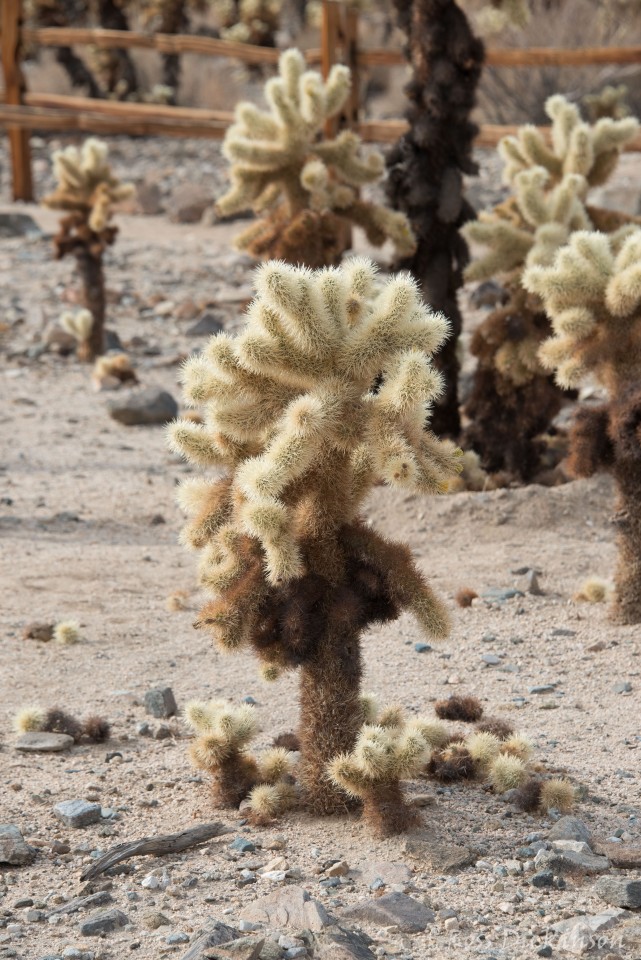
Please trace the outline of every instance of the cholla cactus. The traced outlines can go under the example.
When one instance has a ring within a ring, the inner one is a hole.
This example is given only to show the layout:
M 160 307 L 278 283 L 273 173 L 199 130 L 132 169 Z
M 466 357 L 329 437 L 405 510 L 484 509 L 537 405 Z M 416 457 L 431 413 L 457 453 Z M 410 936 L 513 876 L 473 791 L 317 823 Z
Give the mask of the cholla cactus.
M 23 7 L 25 22 L 38 28 L 56 28 L 87 25 L 89 12 L 89 0 L 25 0 Z M 81 58 L 76 55 L 72 47 L 63 46 L 54 48 L 56 61 L 66 73 L 73 88 L 86 88 L 88 96 L 95 98 L 101 97 L 101 90 L 93 75 Z M 34 54 L 29 48 L 26 55 L 30 56 Z
M 188 725 L 197 736 L 190 746 L 190 757 L 194 766 L 213 775 L 213 789 L 216 800 L 220 805 L 235 807 L 240 803 L 258 781 L 258 768 L 254 757 L 247 752 L 247 748 L 258 732 L 258 724 L 253 706 L 247 705 L 234 707 L 223 701 L 192 701 L 185 707 L 185 719 Z
M 249 308 L 246 328 L 237 337 L 221 334 L 213 338 L 202 354 L 187 361 L 183 373 L 186 401 L 204 406 L 204 424 L 181 419 L 170 428 L 171 447 L 197 466 L 223 468 L 223 478 L 191 478 L 182 484 L 178 500 L 191 518 L 183 534 L 183 541 L 202 552 L 200 583 L 218 596 L 201 611 L 198 625 L 209 630 L 224 650 L 253 647 L 271 680 L 283 669 L 301 667 L 301 781 L 311 808 L 327 812 L 345 805 L 341 794 L 324 776 L 327 763 L 338 753 L 351 752 L 365 715 L 358 695 L 361 677 L 360 635 L 368 624 L 395 619 L 403 608 L 412 612 L 428 635 L 446 635 L 449 618 L 404 546 L 386 541 L 360 519 L 362 505 L 372 485 L 381 480 L 404 489 L 428 493 L 443 492 L 457 467 L 460 452 L 424 430 L 425 418 L 442 385 L 429 360 L 447 333 L 447 322 L 423 305 L 409 275 L 394 276 L 377 289 L 375 268 L 368 260 L 354 259 L 342 266 L 313 272 L 277 262 L 261 266 L 256 277 L 257 296 Z M 377 393 L 372 390 L 381 370 L 383 378 Z
M 548 99 L 546 109 L 553 118 L 553 151 L 548 149 L 536 127 L 522 127 L 517 137 L 505 138 L 498 149 L 507 161 L 505 176 L 515 195 L 462 230 L 468 240 L 485 248 L 485 252 L 465 270 L 465 280 L 483 280 L 499 275 L 507 290 L 507 302 L 496 308 L 476 330 L 469 347 L 478 360 L 473 389 L 464 411 L 471 422 L 465 433 L 465 442 L 478 451 L 487 470 L 523 480 L 556 481 L 556 471 L 549 472 L 545 462 L 551 452 L 542 438 L 561 406 L 563 395 L 539 360 L 538 351 L 551 329 L 539 298 L 524 290 L 522 276 L 527 266 L 552 263 L 555 253 L 575 230 L 597 228 L 609 232 L 620 231 L 628 218 L 624 215 L 602 210 L 588 204 L 589 187 L 611 173 L 625 143 L 636 131 L 635 123 L 602 121 L 592 126 L 580 120 L 577 108 L 559 96 Z
M 478 129 L 471 119 L 484 57 L 483 44 L 472 32 L 464 11 L 454 0 L 394 0 L 399 26 L 407 37 L 406 52 L 412 71 L 411 79 L 405 89 L 408 99 L 407 119 L 410 128 L 389 151 L 386 162 L 388 170 L 387 196 L 392 208 L 406 214 L 417 240 L 415 253 L 401 254 L 394 267 L 409 270 L 418 282 L 425 301 L 448 317 L 453 333 L 437 361 L 437 366 L 444 373 L 446 388 L 433 414 L 433 428 L 438 435 L 458 437 L 460 433 L 458 386 L 459 363 L 457 343 L 462 327 L 462 318 L 457 299 L 470 253 L 459 229 L 476 215 L 464 194 L 464 176 L 479 172 L 473 157 L 473 145 Z
M 220 36 L 224 39 L 261 46 L 276 47 L 276 33 L 279 29 L 282 0 L 214 0 L 213 7 L 221 22 Z
M 540 351 L 541 361 L 555 372 L 558 383 L 565 388 L 577 386 L 588 376 L 594 376 L 608 392 L 608 405 L 579 411 L 571 437 L 571 467 L 576 476 L 589 476 L 603 468 L 613 473 L 618 490 L 618 510 L 615 520 L 618 528 L 619 560 L 615 581 L 614 616 L 624 623 L 641 623 L 641 371 L 641 229 L 637 228 L 627 235 L 607 236 L 597 232 L 577 232 L 560 252 L 551 267 L 532 267 L 525 272 L 524 283 L 527 289 L 540 296 L 552 321 L 554 336 L 545 342 Z
M 591 123 L 607 117 L 616 120 L 629 116 L 630 110 L 626 102 L 626 98 L 629 92 L 627 87 L 622 84 L 618 86 L 606 85 L 598 93 L 586 95 L 581 99 Z
M 639 131 L 639 123 L 635 118 L 629 117 L 617 120 L 605 116 L 592 125 L 582 120 L 578 108 L 561 95 L 556 94 L 547 99 L 544 110 L 552 121 L 551 134 L 551 146 L 548 146 L 541 130 L 531 125 L 521 127 L 517 135 L 504 138 L 499 145 L 499 151 L 506 162 L 504 178 L 508 184 L 512 182 L 516 174 L 533 166 L 544 167 L 556 181 L 560 180 L 565 174 L 572 173 L 583 175 L 591 187 L 603 184 L 610 177 L 616 166 L 622 149 Z
M 385 167 L 381 153 L 371 153 L 365 158 L 360 155 L 361 139 L 354 133 L 346 130 L 333 139 L 320 138 L 325 121 L 339 112 L 350 91 L 350 69 L 334 65 L 326 82 L 315 71 L 306 71 L 302 53 L 292 48 L 280 57 L 279 76 L 268 81 L 265 90 L 270 112 L 263 111 L 244 101 L 236 107 L 235 120 L 224 139 L 223 152 L 231 164 L 232 187 L 217 203 L 217 212 L 224 217 L 250 208 L 265 216 L 238 237 L 237 246 L 260 258 L 279 257 L 286 261 L 316 267 L 338 263 L 345 247 L 345 227 L 350 224 L 360 226 L 375 246 L 391 238 L 400 254 L 414 249 L 414 239 L 405 215 L 359 198 L 358 187 L 379 180 Z
M 63 709 L 56 707 L 45 710 L 39 706 L 33 705 L 20 709 L 15 716 L 13 722 L 14 729 L 17 733 L 40 732 L 61 733 L 72 737 L 76 744 L 84 739 L 97 743 L 108 740 L 111 730 L 109 722 L 103 718 L 96 715 L 91 715 L 84 721 L 80 721 Z
M 397 710 L 387 716 L 382 715 L 376 723 L 367 723 L 361 728 L 353 751 L 336 756 L 327 767 L 331 781 L 351 796 L 358 798 L 363 803 L 363 818 L 378 836 L 387 836 L 402 832 L 418 822 L 417 812 L 409 806 L 404 798 L 400 780 L 418 773 L 430 749 L 422 733 L 420 720 L 406 721 Z
M 71 320 L 66 321 L 74 336 L 88 328 L 86 339 L 82 340 L 78 353 L 81 358 L 90 361 L 104 352 L 105 289 L 102 258 L 106 248 L 114 242 L 118 230 L 110 223 L 113 213 L 113 205 L 130 197 L 133 192 L 133 186 L 123 184 L 113 175 L 107 160 L 107 144 L 90 137 L 79 151 L 74 145 L 53 154 L 54 169 L 58 184 L 57 189 L 42 200 L 46 207 L 66 212 L 60 222 L 60 230 L 54 239 L 57 258 L 73 253 L 76 258 L 82 283 L 86 309 L 91 316 L 91 325 L 84 311 Z

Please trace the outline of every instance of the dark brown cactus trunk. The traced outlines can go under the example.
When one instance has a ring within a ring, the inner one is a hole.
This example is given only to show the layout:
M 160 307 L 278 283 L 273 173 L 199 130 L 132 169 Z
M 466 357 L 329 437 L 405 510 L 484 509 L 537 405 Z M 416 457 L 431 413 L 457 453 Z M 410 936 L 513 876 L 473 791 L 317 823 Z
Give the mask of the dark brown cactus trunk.
M 382 837 L 392 836 L 406 831 L 420 822 L 420 816 L 417 810 L 408 806 L 403 793 L 400 782 L 397 780 L 374 785 L 363 799 L 363 818 L 377 836 Z
M 81 344 L 78 350 L 78 358 L 90 362 L 105 352 L 105 337 L 104 333 L 105 311 L 105 290 L 102 257 L 95 257 L 85 248 L 79 248 L 76 252 L 79 273 L 82 280 L 84 305 L 91 313 L 93 322 L 89 338 L 85 343 Z
M 641 456 L 636 462 L 628 460 L 616 464 L 614 470 L 618 493 L 617 510 L 614 519 L 618 534 L 618 558 L 615 579 L 615 597 L 613 605 L 613 616 L 619 623 L 630 624 L 641 623 Z
M 460 429 L 457 342 L 463 324 L 456 293 L 463 282 L 463 270 L 469 260 L 468 248 L 459 230 L 475 213 L 463 194 L 463 174 L 476 174 L 477 167 L 472 158 L 473 141 L 478 129 L 470 120 L 484 57 L 483 43 L 474 36 L 464 13 L 453 0 L 394 0 L 399 22 L 408 39 L 406 50 L 414 74 L 405 91 L 411 104 L 406 114 L 411 128 L 389 152 L 387 196 L 393 208 L 407 214 L 419 242 L 415 254 L 396 263 L 395 268 L 409 270 L 420 284 L 423 297 L 434 310 L 442 311 L 450 321 L 453 333 L 435 360 L 445 377 L 446 391 L 434 410 L 430 425 L 437 435 L 458 436 Z

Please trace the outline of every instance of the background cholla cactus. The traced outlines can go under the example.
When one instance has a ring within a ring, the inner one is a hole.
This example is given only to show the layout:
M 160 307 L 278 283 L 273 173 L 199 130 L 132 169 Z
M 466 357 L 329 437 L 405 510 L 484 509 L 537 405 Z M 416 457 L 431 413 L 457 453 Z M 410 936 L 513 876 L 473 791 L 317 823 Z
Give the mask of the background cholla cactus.
M 527 289 L 540 296 L 552 321 L 554 336 L 545 342 L 540 351 L 541 361 L 554 372 L 560 385 L 567 388 L 577 386 L 588 376 L 594 376 L 609 394 L 607 405 L 579 410 L 571 435 L 571 469 L 576 476 L 589 476 L 604 468 L 613 474 L 618 489 L 618 508 L 615 520 L 618 529 L 619 559 L 615 580 L 614 616 L 624 623 L 641 623 L 641 418 L 641 229 L 636 228 L 630 235 L 607 236 L 596 232 L 577 232 L 560 252 L 551 267 L 533 266 L 524 273 L 524 284 Z
M 58 184 L 55 191 L 42 200 L 47 207 L 66 212 L 60 221 L 60 229 L 54 240 L 57 258 L 73 253 L 77 261 L 86 308 L 91 315 L 92 322 L 87 338 L 81 343 L 78 355 L 85 360 L 92 360 L 104 352 L 105 293 L 103 267 L 103 252 L 115 239 L 118 229 L 111 224 L 113 205 L 130 197 L 134 191 L 132 186 L 123 184 L 113 175 L 107 160 L 107 144 L 90 137 L 79 151 L 74 145 L 53 154 L 54 169 Z
M 508 161 L 505 176 L 515 195 L 462 229 L 468 240 L 486 249 L 465 271 L 466 280 L 484 280 L 498 275 L 505 285 L 507 301 L 492 311 L 474 333 L 470 347 L 478 362 L 472 390 L 464 411 L 471 422 L 465 432 L 465 442 L 480 453 L 484 468 L 523 480 L 555 480 L 556 474 L 546 473 L 549 448 L 540 439 L 561 407 L 563 393 L 538 360 L 538 349 L 551 330 L 540 300 L 523 289 L 523 270 L 530 265 L 551 263 L 555 253 L 573 231 L 595 227 L 608 231 L 620 230 L 629 217 L 587 205 L 589 186 L 612 172 L 623 145 L 636 133 L 637 122 L 603 120 L 592 126 L 580 120 L 576 107 L 559 97 L 551 97 L 545 108 L 553 119 L 554 161 L 537 128 L 524 127 L 516 137 L 501 140 L 500 151 Z
M 626 117 L 631 113 L 626 101 L 629 89 L 623 84 L 617 86 L 607 85 L 598 92 L 582 96 L 582 103 L 590 121 L 594 123 L 600 119 L 608 117 L 617 120 Z
M 331 781 L 350 795 L 359 799 L 363 805 L 363 817 L 378 836 L 386 836 L 403 832 L 418 821 L 417 811 L 408 805 L 403 795 L 400 780 L 418 773 L 430 749 L 422 733 L 420 720 L 405 720 L 399 710 L 392 710 L 362 725 L 353 751 L 336 756 L 327 767 Z
M 195 465 L 223 468 L 222 478 L 191 478 L 182 484 L 178 500 L 191 518 L 183 534 L 184 542 L 202 551 L 201 584 L 217 595 L 201 612 L 198 625 L 209 630 L 223 650 L 252 647 L 264 665 L 266 678 L 274 679 L 282 669 L 301 668 L 300 779 L 310 806 L 321 813 L 345 807 L 345 796 L 325 777 L 326 765 L 339 753 L 352 751 L 364 717 L 359 695 L 362 670 L 360 636 L 369 624 L 390 621 L 407 608 L 431 637 L 447 634 L 448 616 L 405 547 L 385 540 L 359 518 L 361 507 L 372 485 L 381 480 L 404 489 L 430 493 L 444 491 L 457 468 L 459 451 L 424 430 L 425 418 L 442 384 L 429 359 L 447 334 L 447 322 L 422 304 L 415 284 L 407 274 L 393 277 L 377 291 L 375 268 L 368 260 L 354 259 L 342 266 L 313 272 L 276 262 L 263 265 L 256 277 L 257 296 L 249 308 L 247 326 L 238 337 L 220 334 L 183 368 L 186 401 L 204 406 L 204 424 L 182 419 L 170 428 L 170 445 Z
M 437 434 L 458 437 L 460 430 L 457 340 L 463 326 L 456 294 L 463 283 L 463 270 L 469 259 L 468 247 L 459 229 L 476 214 L 464 195 L 463 176 L 476 174 L 479 170 L 473 159 L 473 142 L 479 128 L 470 121 L 484 57 L 483 43 L 473 34 L 463 10 L 452 0 L 394 0 L 399 25 L 407 37 L 406 55 L 411 63 L 412 77 L 406 88 L 409 105 L 406 115 L 410 128 L 392 148 L 387 157 L 388 178 L 387 196 L 392 208 L 406 213 L 417 240 L 415 252 L 400 251 L 396 267 L 410 270 L 419 284 L 424 299 L 436 310 L 441 310 L 451 322 L 452 335 L 436 362 L 446 381 L 445 391 L 434 412 L 433 427 Z
M 269 47 L 276 47 L 276 34 L 279 28 L 281 11 L 283 4 L 282 0 L 214 0 L 213 6 L 221 21 L 220 35 L 223 39 Z
M 360 156 L 361 142 L 355 133 L 345 130 L 332 140 L 320 137 L 325 121 L 339 112 L 350 91 L 350 69 L 334 65 L 326 82 L 315 71 L 306 71 L 302 53 L 291 49 L 281 56 L 278 77 L 268 80 L 265 90 L 270 112 L 260 110 L 245 101 L 236 106 L 235 121 L 226 134 L 222 150 L 231 164 L 232 189 L 217 202 L 217 212 L 224 217 L 251 208 L 263 217 L 240 235 L 235 245 L 260 258 L 278 257 L 291 262 L 316 267 L 338 263 L 346 245 L 346 227 L 351 224 L 362 227 L 371 243 L 379 245 L 391 238 L 399 253 L 410 253 L 415 243 L 405 215 L 359 198 L 358 187 L 379 180 L 385 167 L 381 153 Z
M 98 715 L 91 715 L 81 722 L 62 708 L 55 707 L 45 710 L 37 705 L 31 705 L 20 709 L 14 717 L 13 724 L 14 730 L 18 733 L 39 732 L 62 733 L 72 737 L 75 742 L 79 742 L 84 738 L 92 742 L 100 743 L 109 739 L 111 731 L 109 722 Z
M 88 0 L 26 0 L 23 7 L 25 21 L 38 28 L 80 26 L 87 23 L 89 12 Z M 93 75 L 84 62 L 74 51 L 71 46 L 54 47 L 56 61 L 65 72 L 73 88 L 86 88 L 88 96 L 96 98 L 101 97 L 101 90 Z M 37 49 L 28 53 L 37 55 Z
M 578 108 L 561 95 L 554 95 L 546 100 L 545 111 L 551 122 L 551 146 L 547 144 L 544 134 L 540 129 L 528 124 L 520 128 L 517 135 L 505 137 L 499 145 L 499 150 L 506 163 L 503 179 L 510 185 L 516 174 L 535 166 L 545 167 L 555 182 L 560 180 L 564 174 L 575 173 L 585 177 L 590 187 L 604 184 L 615 169 L 622 149 L 638 133 L 639 123 L 635 118 L 627 117 L 617 120 L 605 116 L 592 125 L 582 120 Z

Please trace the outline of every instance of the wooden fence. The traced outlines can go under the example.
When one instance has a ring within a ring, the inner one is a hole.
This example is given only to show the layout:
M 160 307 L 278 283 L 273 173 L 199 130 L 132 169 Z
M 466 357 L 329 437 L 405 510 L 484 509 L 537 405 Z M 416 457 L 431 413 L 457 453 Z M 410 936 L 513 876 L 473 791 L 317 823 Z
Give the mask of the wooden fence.
M 21 52 L 26 43 L 47 47 L 83 45 L 114 49 L 149 49 L 159 52 L 233 58 L 250 65 L 277 65 L 279 50 L 208 37 L 69 27 L 32 29 L 22 26 L 22 0 L 1 0 L 0 47 L 5 89 L 4 101 L 0 102 L 0 125 L 6 128 L 10 146 L 14 200 L 33 201 L 33 187 L 29 138 L 30 131 L 89 132 L 101 134 L 156 135 L 221 139 L 233 118 L 232 112 L 105 100 L 27 91 L 21 66 Z M 327 126 L 330 134 L 342 123 L 356 128 L 365 141 L 394 142 L 407 128 L 404 120 L 359 121 L 361 68 L 405 65 L 402 51 L 358 48 L 358 15 L 335 0 L 323 0 L 321 48 L 304 51 L 309 65 L 320 65 L 325 76 L 336 61 L 346 63 L 352 70 L 352 92 L 342 115 Z M 578 66 L 615 63 L 624 64 L 641 63 L 641 46 L 570 49 L 535 48 L 525 49 L 488 49 L 485 64 L 496 67 Z M 483 125 L 477 139 L 478 146 L 495 146 L 501 137 L 516 130 L 515 126 Z M 641 135 L 626 148 L 641 151 Z

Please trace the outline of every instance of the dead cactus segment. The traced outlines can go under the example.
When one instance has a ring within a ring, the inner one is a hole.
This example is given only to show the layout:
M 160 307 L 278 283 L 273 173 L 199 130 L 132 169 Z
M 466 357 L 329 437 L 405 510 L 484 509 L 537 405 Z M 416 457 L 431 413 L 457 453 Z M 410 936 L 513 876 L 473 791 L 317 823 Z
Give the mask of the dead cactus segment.
M 362 227 L 371 243 L 379 245 L 390 238 L 401 255 L 414 250 L 414 237 L 405 215 L 359 198 L 359 187 L 380 180 L 385 165 L 380 152 L 362 154 L 360 138 L 348 130 L 329 140 L 321 139 L 325 122 L 338 113 L 349 95 L 351 80 L 349 68 L 335 64 L 326 81 L 317 73 L 306 69 L 301 52 L 291 48 L 280 56 L 278 77 L 270 79 L 265 86 L 268 112 L 244 101 L 236 107 L 235 121 L 226 134 L 222 149 L 230 164 L 231 188 L 217 203 L 217 212 L 224 217 L 250 208 L 263 217 L 237 238 L 237 246 L 261 258 L 277 257 L 315 267 L 337 263 L 345 247 L 345 229 L 351 224 Z
M 92 715 L 81 721 L 62 708 L 54 707 L 45 710 L 36 705 L 21 708 L 15 716 L 13 722 L 14 730 L 18 733 L 43 732 L 64 734 L 73 738 L 74 742 L 78 743 L 84 738 L 92 742 L 99 743 L 109 739 L 111 731 L 110 723 L 104 718 L 98 715 Z
M 478 699 L 472 696 L 453 695 L 445 700 L 438 701 L 435 705 L 436 716 L 443 720 L 460 721 L 472 723 L 480 719 L 483 714 L 483 709 L 482 705 Z

